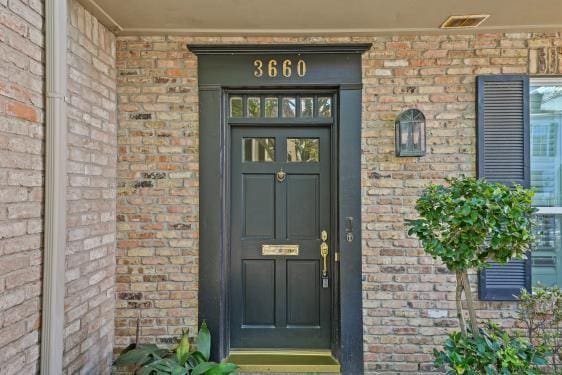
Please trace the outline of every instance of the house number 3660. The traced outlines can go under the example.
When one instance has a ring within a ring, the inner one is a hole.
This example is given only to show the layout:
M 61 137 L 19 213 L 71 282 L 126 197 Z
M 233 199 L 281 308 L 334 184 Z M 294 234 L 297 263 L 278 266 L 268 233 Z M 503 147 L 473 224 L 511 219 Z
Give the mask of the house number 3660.
M 283 60 L 282 62 L 278 62 L 277 60 L 273 59 L 269 60 L 265 65 L 263 60 L 257 59 L 253 61 L 254 71 L 254 76 L 259 78 L 265 75 L 272 78 L 280 76 L 287 78 L 292 77 L 295 72 L 298 77 L 305 77 L 307 70 L 306 62 L 300 58 L 294 66 L 292 61 L 288 59 Z

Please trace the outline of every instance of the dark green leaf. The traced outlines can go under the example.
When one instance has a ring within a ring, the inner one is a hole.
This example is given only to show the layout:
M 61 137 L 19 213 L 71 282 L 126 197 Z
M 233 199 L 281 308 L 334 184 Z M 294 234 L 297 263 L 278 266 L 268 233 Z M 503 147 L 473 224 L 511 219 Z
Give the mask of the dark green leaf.
M 194 368 L 191 373 L 191 375 L 199 375 L 204 374 L 208 371 L 216 367 L 218 367 L 218 364 L 214 362 L 203 362 L 205 363 L 201 363 Z
M 217 366 L 210 369 L 205 373 L 208 375 L 227 375 L 233 373 L 238 367 L 235 365 L 231 363 L 222 363 Z
M 197 350 L 202 354 L 206 361 L 208 361 L 210 357 L 211 337 L 207 325 L 205 321 L 203 321 L 199 330 L 196 342 L 197 346 Z

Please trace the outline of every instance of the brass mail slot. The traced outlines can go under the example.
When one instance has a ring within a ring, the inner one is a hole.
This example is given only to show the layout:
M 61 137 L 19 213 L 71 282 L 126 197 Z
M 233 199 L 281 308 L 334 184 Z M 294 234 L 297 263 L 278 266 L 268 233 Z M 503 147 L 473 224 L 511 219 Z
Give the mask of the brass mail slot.
M 262 245 L 262 255 L 277 256 L 299 256 L 299 245 L 286 245 L 280 244 L 282 245 Z

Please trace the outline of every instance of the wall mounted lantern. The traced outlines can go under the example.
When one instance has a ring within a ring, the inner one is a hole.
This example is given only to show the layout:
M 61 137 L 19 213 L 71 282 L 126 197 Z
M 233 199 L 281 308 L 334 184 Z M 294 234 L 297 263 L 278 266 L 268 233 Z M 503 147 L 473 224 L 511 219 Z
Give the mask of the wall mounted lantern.
M 416 109 L 408 109 L 401 113 L 395 120 L 396 155 L 401 157 L 424 156 L 426 152 L 426 142 L 425 117 L 423 113 Z

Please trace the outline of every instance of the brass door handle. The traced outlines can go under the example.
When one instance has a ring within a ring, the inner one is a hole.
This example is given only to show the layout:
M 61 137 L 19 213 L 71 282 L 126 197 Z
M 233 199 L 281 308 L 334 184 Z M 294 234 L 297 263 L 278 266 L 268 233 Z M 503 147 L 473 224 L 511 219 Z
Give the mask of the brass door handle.
M 328 273 L 328 268 L 327 264 L 328 252 L 329 254 L 328 244 L 326 243 L 327 237 L 327 233 L 326 231 L 322 231 L 321 236 L 322 242 L 320 246 L 320 253 L 323 259 L 323 264 L 322 277 L 327 277 Z

